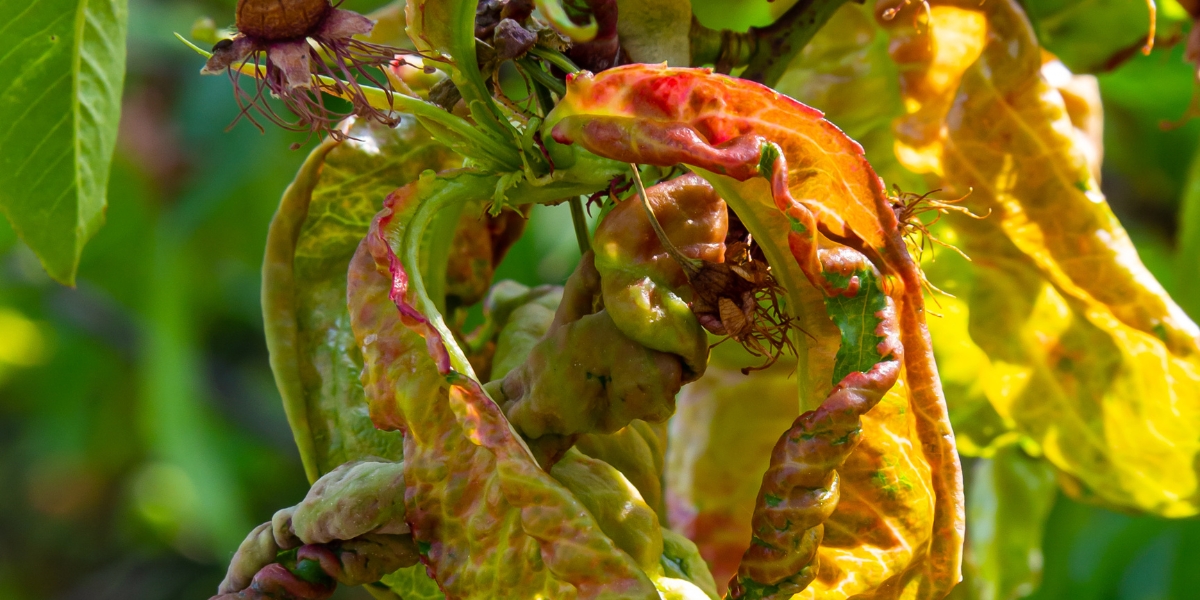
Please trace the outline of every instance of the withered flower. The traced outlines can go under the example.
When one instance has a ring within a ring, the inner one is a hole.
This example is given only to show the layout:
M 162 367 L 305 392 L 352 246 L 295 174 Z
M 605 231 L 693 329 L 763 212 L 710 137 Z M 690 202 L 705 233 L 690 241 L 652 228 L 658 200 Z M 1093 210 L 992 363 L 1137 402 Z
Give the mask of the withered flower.
M 253 108 L 273 123 L 288 129 L 315 132 L 325 131 L 337 139 L 345 135 L 333 126 L 350 113 L 393 126 L 397 119 L 386 111 L 371 105 L 357 79 L 361 77 L 387 92 L 390 105 L 391 93 L 383 70 L 403 51 L 353 38 L 371 32 L 374 22 L 358 13 L 337 8 L 327 0 L 239 0 L 236 15 L 236 36 L 216 43 L 202 74 L 228 73 L 234 85 L 235 97 L 242 110 L 235 122 L 243 116 L 262 129 L 251 113 Z M 290 123 L 271 108 L 264 97 L 264 89 L 281 100 L 299 119 Z M 345 114 L 329 109 L 323 97 L 322 90 L 351 101 L 352 110 Z M 249 73 L 259 73 L 252 94 L 239 85 L 239 77 L 250 64 Z M 330 79 L 317 84 L 314 75 L 325 75 Z M 260 62 L 265 57 L 265 74 Z

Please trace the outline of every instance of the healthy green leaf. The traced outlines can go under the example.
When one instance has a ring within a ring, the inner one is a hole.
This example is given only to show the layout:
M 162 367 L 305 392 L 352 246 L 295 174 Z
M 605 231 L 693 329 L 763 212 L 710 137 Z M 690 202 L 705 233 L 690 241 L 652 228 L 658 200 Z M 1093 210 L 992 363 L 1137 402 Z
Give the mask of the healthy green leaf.
M 116 141 L 125 66 L 126 0 L 35 0 L 27 2 L 5 2 L 0 8 L 0 38 L 5 42 L 0 54 L 0 140 L 0 207 L 20 237 L 38 256 L 48 273 L 62 284 L 73 285 L 83 246 L 103 224 L 110 164 Z

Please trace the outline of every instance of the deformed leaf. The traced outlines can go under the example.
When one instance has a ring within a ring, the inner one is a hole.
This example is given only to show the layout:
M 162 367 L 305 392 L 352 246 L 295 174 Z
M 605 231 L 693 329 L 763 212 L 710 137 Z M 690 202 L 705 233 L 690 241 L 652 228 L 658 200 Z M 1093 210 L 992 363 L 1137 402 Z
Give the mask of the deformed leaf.
M 903 113 L 896 67 L 889 57 L 887 34 L 875 23 L 869 6 L 850 2 L 842 5 L 795 58 L 774 88 L 780 92 L 823 111 L 826 118 L 862 146 L 871 165 L 887 184 L 911 190 L 921 183 L 912 173 L 899 166 L 893 149 L 894 137 L 892 121 Z
M 644 346 L 683 357 L 686 365 L 697 375 L 703 372 L 708 353 L 706 337 L 694 311 L 694 291 L 684 270 L 656 236 L 641 202 L 635 196 L 622 202 L 606 215 L 597 227 L 593 244 L 596 269 L 600 275 L 604 306 L 618 328 L 631 339 Z M 723 262 L 728 210 L 705 181 L 694 175 L 686 175 L 648 188 L 646 199 L 671 244 L 686 257 L 711 262 Z
M 429 136 L 413 118 L 405 117 L 395 129 L 371 123 L 354 124 L 346 141 L 327 140 L 314 150 L 285 194 L 269 231 L 263 274 L 264 322 L 273 371 L 310 482 L 342 463 L 371 456 L 399 460 L 402 456 L 401 435 L 374 429 L 359 377 L 363 362 L 352 332 L 346 304 L 346 270 L 360 240 L 364 238 L 381 199 L 390 191 L 415 179 L 423 169 L 439 170 L 458 167 L 462 160 Z
M 677 410 L 669 424 L 665 493 L 670 525 L 696 543 L 723 595 L 751 541 L 750 521 L 756 497 L 769 461 L 771 450 L 781 432 L 786 430 L 799 414 L 795 380 L 788 377 L 791 366 L 780 362 L 768 370 L 745 376 L 735 367 L 718 362 L 714 359 L 703 378 L 684 387 L 677 401 Z
M 830 240 L 869 257 L 884 277 L 897 314 L 911 408 L 924 455 L 931 468 L 935 503 L 928 559 L 916 584 L 929 598 L 944 594 L 957 580 L 963 527 L 961 475 L 924 321 L 921 274 L 909 256 L 890 202 L 859 146 L 823 118 L 819 112 L 764 87 L 701 70 L 631 65 L 576 77 L 569 82 L 567 95 L 546 120 L 557 143 L 577 143 L 594 153 L 617 160 L 665 166 L 684 162 L 710 181 L 758 241 L 773 268 L 780 269 L 792 316 L 805 318 L 795 310 L 808 301 L 789 265 L 796 265 L 807 281 L 830 297 L 854 294 L 870 283 L 851 277 L 842 267 L 859 263 L 843 253 L 830 254 L 844 280 L 828 275 L 820 248 Z M 813 498 L 799 498 L 794 508 L 803 525 L 770 535 L 780 544 L 802 544 L 805 550 L 785 558 L 780 547 L 770 542 L 751 547 L 743 559 L 734 596 L 771 597 L 802 587 L 815 573 L 809 563 L 820 535 L 818 525 L 832 505 Z M 829 433 L 850 427 L 897 379 L 874 371 L 856 372 L 840 382 L 822 409 L 793 428 Z M 775 448 L 774 463 L 779 465 L 778 480 L 769 472 L 763 490 L 799 485 L 825 490 L 818 482 L 787 475 L 783 465 L 810 450 L 804 442 L 783 438 Z M 793 506 L 774 512 L 761 495 L 755 518 L 755 536 L 783 525 Z M 819 472 L 833 472 L 845 454 L 821 452 Z M 854 406 L 855 419 L 824 412 L 841 401 Z M 802 385 L 805 397 L 819 398 L 811 371 Z M 765 229 L 781 219 L 769 216 L 772 211 L 786 223 L 784 231 Z
M 1200 332 L 1142 265 L 1130 240 L 1110 210 L 1092 172 L 1086 138 L 1071 119 L 1071 105 L 1043 74 L 1043 57 L 1020 8 L 1009 0 L 983 4 L 933 2 L 931 24 L 915 33 L 910 13 L 902 12 L 887 26 L 896 32 L 893 55 L 901 65 L 905 95 L 916 110 L 898 122 L 900 159 L 940 174 L 953 193 L 972 192 L 962 204 L 986 219 L 952 219 L 965 251 L 974 258 L 968 284 L 958 290 L 969 306 L 969 331 L 974 342 L 987 354 L 991 365 L 981 373 L 987 395 L 998 415 L 1041 446 L 1040 452 L 1062 472 L 1068 493 L 1125 508 L 1141 509 L 1166 516 L 1195 515 L 1200 508 Z M 942 46 L 939 37 L 949 37 L 948 47 L 979 52 L 976 62 L 944 61 L 959 70 L 940 70 L 934 57 L 905 49 Z M 933 86 L 930 81 L 953 81 L 953 85 Z M 975 24 L 965 32 L 961 23 Z
M 798 413 L 794 378 L 783 364 L 747 377 L 732 368 L 711 365 L 705 378 L 684 388 L 672 427 L 672 443 L 668 447 L 668 502 L 673 525 L 694 539 L 722 584 L 736 569 L 742 553 L 750 546 L 751 515 L 777 432 L 788 428 Z M 797 598 L 835 599 L 865 594 L 877 598 L 897 597 L 906 592 L 921 597 L 939 597 L 926 588 L 923 574 L 938 557 L 928 555 L 934 504 L 929 466 L 924 459 L 907 404 L 903 383 L 892 388 L 862 419 L 861 441 L 838 470 L 840 495 L 836 510 L 824 523 L 824 535 L 817 553 L 815 578 Z
M 126 0 L 43 0 L 35 2 L 5 2 L 0 8 L 0 35 L 6 49 L 0 56 L 0 113 L 5 114 L 0 131 L 0 208 L 23 241 L 35 252 L 50 275 L 62 284 L 73 285 L 83 246 L 103 224 L 110 165 L 116 141 L 125 68 Z
M 350 287 L 351 313 L 357 340 L 364 346 L 364 383 L 372 402 L 395 405 L 405 429 L 406 510 L 414 537 L 423 548 L 423 559 L 447 596 L 456 598 L 525 597 L 658 597 L 656 568 L 643 553 L 628 545 L 642 560 L 637 560 L 605 533 L 611 524 L 598 523 L 583 501 L 543 470 L 495 403 L 472 377 L 472 368 L 442 322 L 432 298 L 438 294 L 439 255 L 449 246 L 449 235 L 430 235 L 438 220 L 455 222 L 458 214 L 448 208 L 488 197 L 493 179 L 463 172 L 452 175 L 425 178 L 391 195 L 352 263 Z M 636 489 L 621 476 L 619 488 L 636 494 Z M 610 479 L 618 472 L 595 460 Z M 705 597 L 701 589 L 691 586 L 695 593 L 677 597 Z

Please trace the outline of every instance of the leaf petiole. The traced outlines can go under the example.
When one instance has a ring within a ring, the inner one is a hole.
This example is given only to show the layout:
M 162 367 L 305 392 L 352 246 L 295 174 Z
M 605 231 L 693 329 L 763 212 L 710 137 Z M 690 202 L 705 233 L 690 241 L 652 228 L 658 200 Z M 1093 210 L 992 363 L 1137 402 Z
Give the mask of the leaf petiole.
M 398 93 L 394 93 L 372 86 L 360 85 L 363 97 L 375 108 L 407 112 L 421 119 L 432 121 L 483 151 L 488 158 L 499 163 L 508 170 L 518 169 L 522 161 L 516 150 L 501 143 L 475 129 L 470 123 L 425 100 Z M 313 74 L 314 80 L 320 90 L 330 95 L 345 99 L 344 95 L 337 92 L 335 79 L 322 75 Z M 258 78 L 265 77 L 266 68 L 256 63 L 244 62 L 233 68 L 242 74 Z M 205 58 L 209 58 L 213 54 L 195 45 L 177 32 L 173 33 L 179 40 Z
M 571 74 L 577 73 L 582 70 L 562 53 L 554 50 L 537 47 L 529 49 L 529 53 L 545 60 L 558 67 L 565 72 Z

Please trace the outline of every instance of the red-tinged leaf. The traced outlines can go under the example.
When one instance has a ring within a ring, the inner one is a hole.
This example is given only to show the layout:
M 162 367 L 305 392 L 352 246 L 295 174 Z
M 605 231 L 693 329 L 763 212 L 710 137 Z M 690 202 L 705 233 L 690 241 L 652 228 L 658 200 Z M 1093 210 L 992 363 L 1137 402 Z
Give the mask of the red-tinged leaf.
M 840 443 L 825 450 L 854 447 L 837 471 L 840 498 L 833 513 L 824 523 L 824 534 L 814 562 L 813 579 L 797 598 L 900 597 L 936 597 L 929 584 L 941 557 L 929 555 L 935 499 L 930 470 L 922 452 L 903 382 L 892 387 L 880 402 L 862 416 L 857 448 L 851 438 L 841 440 L 842 435 L 813 435 L 803 442 L 814 443 L 818 437 Z M 668 448 L 668 498 L 673 525 L 693 537 L 720 581 L 734 572 L 743 552 L 750 548 L 751 520 L 762 476 L 769 464 L 776 431 L 787 428 L 797 416 L 795 381 L 783 365 L 746 377 L 727 367 L 711 366 L 705 378 L 684 388 L 672 429 L 672 444 Z M 761 501 L 783 506 L 783 496 L 761 497 Z M 754 410 L 747 410 L 746 398 L 754 398 Z M 857 298 L 862 305 L 871 303 L 868 296 Z M 818 450 L 808 455 L 810 461 L 823 453 Z
M 402 458 L 401 435 L 374 430 L 358 377 L 363 363 L 351 330 L 345 302 L 346 269 L 378 206 L 378 198 L 416 178 L 422 170 L 457 168 L 462 160 L 431 138 L 412 118 L 404 118 L 396 129 L 365 122 L 351 127 L 347 141 L 327 140 L 315 149 L 285 194 L 270 228 L 263 271 L 263 304 L 265 328 L 272 367 L 310 483 L 344 462 L 374 456 L 396 460 Z
M 682 162 L 742 180 L 765 173 L 760 172 L 764 148 L 771 142 L 780 147 L 786 168 L 782 175 L 784 187 L 775 197 L 784 212 L 803 206 L 827 232 L 841 239 L 857 237 L 874 249 L 883 249 L 895 222 L 879 179 L 867 163 L 860 146 L 827 121 L 821 113 L 759 84 L 713 73 L 705 69 L 681 69 L 629 64 L 594 76 L 586 72 L 570 79 L 568 94 L 546 121 L 559 143 L 578 143 L 596 154 L 624 161 L 668 166 Z M 774 160 L 765 165 L 774 170 Z
M 863 157 L 861 148 L 821 117 L 820 113 L 762 86 L 701 70 L 632 65 L 572 79 L 565 99 L 547 119 L 556 142 L 577 143 L 594 153 L 617 160 L 661 165 L 688 164 L 713 183 L 758 240 L 784 241 L 755 227 L 771 219 L 755 215 L 743 216 L 738 208 L 772 206 L 787 218 L 786 251 L 763 249 L 774 268 L 786 270 L 782 261 L 794 261 L 809 281 L 830 296 L 838 296 L 848 283 L 826 275 L 817 248 L 826 240 L 843 243 L 871 258 L 883 275 L 885 289 L 896 305 L 911 407 L 915 414 L 923 452 L 930 465 L 936 497 L 928 576 L 922 592 L 933 598 L 944 594 L 958 579 L 963 527 L 963 507 L 961 474 L 925 324 L 920 272 L 909 256 L 882 184 Z M 869 377 L 850 384 L 849 398 L 865 398 L 891 387 Z M 794 280 L 786 282 L 792 311 L 806 301 Z M 760 176 L 769 179 L 770 188 L 735 183 Z M 784 445 L 779 448 L 781 461 L 795 455 Z M 757 594 L 781 592 L 760 586 L 748 591 Z M 760 569 L 763 575 L 777 577 L 778 570 Z M 752 195 L 733 200 L 726 192 Z
M 604 307 L 624 334 L 644 346 L 683 357 L 694 378 L 703 373 L 708 354 L 708 341 L 694 311 L 695 293 L 684 270 L 656 236 L 640 200 L 636 195 L 622 202 L 606 215 L 597 227 L 593 244 L 596 268 L 600 276 Z M 686 257 L 711 262 L 723 262 L 728 221 L 725 204 L 704 180 L 694 175 L 686 175 L 651 187 L 647 191 L 647 200 L 669 241 Z
M 893 55 L 900 64 L 907 105 L 918 108 L 898 122 L 900 159 L 941 176 L 954 194 L 971 193 L 962 204 L 986 219 L 952 219 L 964 249 L 974 260 L 959 289 L 970 308 L 969 334 L 989 359 L 978 375 L 997 414 L 1021 434 L 1040 444 L 1042 454 L 1066 476 L 1060 478 L 1067 493 L 1123 508 L 1144 510 L 1167 516 L 1195 515 L 1200 509 L 1200 375 L 1199 331 L 1143 266 L 1132 243 L 1104 200 L 1093 170 L 1098 158 L 1086 116 L 1090 109 L 1056 62 L 1046 62 L 1021 7 L 1007 0 L 979 5 L 967 2 L 932 2 L 928 24 L 914 29 L 911 13 L 902 12 L 886 26 L 894 32 Z
M 405 430 L 406 513 L 415 539 L 425 548 L 424 560 L 449 598 L 511 597 L 658 598 L 656 584 L 689 583 L 665 577 L 651 565 L 641 564 L 604 532 L 614 525 L 597 523 L 587 505 L 540 467 L 499 408 L 470 375 L 471 368 L 451 335 L 446 335 L 425 281 L 429 273 L 438 273 L 437 246 L 449 246 L 448 236 L 431 235 L 437 220 L 458 220 L 452 208 L 477 199 L 492 179 L 468 173 L 426 178 L 392 194 L 352 263 L 350 298 L 356 336 L 364 346 L 366 389 L 374 402 L 395 403 Z M 636 494 L 635 488 L 622 478 L 619 488 Z M 402 259 L 392 248 L 403 248 Z

